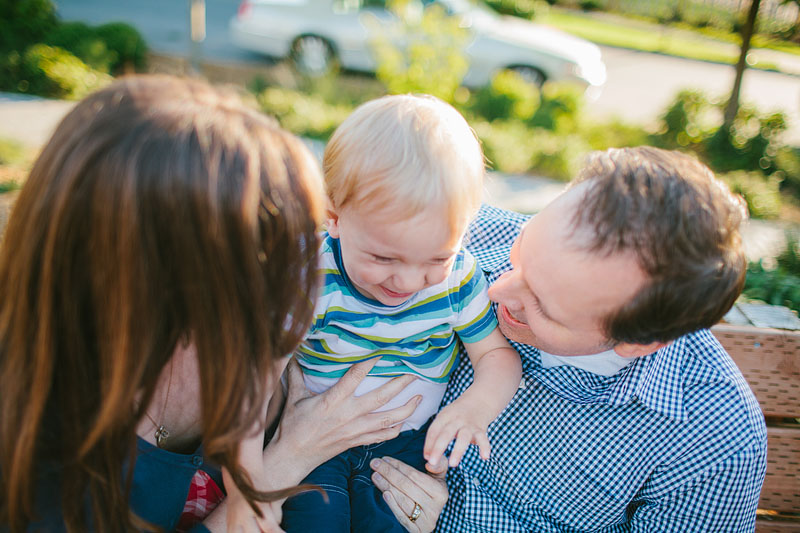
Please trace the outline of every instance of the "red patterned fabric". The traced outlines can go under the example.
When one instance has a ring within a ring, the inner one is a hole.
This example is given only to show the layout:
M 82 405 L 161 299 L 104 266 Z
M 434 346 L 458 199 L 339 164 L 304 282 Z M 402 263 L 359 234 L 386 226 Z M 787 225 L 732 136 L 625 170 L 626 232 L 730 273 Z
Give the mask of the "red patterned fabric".
M 177 532 L 182 533 L 188 530 L 195 525 L 201 522 L 214 510 L 223 498 L 224 494 L 218 486 L 208 474 L 202 470 L 198 470 L 193 477 L 185 505 L 183 511 L 176 528 Z

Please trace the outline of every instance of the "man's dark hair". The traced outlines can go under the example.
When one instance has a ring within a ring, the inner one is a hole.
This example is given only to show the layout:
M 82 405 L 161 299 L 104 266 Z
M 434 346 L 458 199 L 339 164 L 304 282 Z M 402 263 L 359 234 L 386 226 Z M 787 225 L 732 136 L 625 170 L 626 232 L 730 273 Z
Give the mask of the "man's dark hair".
M 704 165 L 686 154 L 649 147 L 636 147 L 594 153 L 574 183 L 585 183 L 586 190 L 573 219 L 574 229 L 591 233 L 588 247 L 590 251 L 608 254 L 631 251 L 650 280 L 630 301 L 605 318 L 606 335 L 614 341 L 646 344 L 657 341 L 667 342 L 687 333 L 714 325 L 730 309 L 743 287 L 747 267 L 738 226 L 748 216 L 742 199 L 736 196 Z

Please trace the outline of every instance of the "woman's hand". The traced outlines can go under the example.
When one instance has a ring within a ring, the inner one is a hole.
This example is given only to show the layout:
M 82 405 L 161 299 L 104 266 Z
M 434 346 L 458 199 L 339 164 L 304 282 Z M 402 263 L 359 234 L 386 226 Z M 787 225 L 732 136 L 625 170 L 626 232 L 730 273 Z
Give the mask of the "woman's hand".
M 393 379 L 386 384 L 359 397 L 352 396 L 355 390 L 379 359 L 375 358 L 352 366 L 344 376 L 331 388 L 319 395 L 313 395 L 305 389 L 302 373 L 297 362 L 292 360 L 287 367 L 288 379 L 287 399 L 279 426 L 275 436 L 264 451 L 265 467 L 273 479 L 276 488 L 283 488 L 298 484 L 303 478 L 321 463 L 354 446 L 385 441 L 395 437 L 400 433 L 401 422 L 410 416 L 422 399 L 417 395 L 401 407 L 377 413 L 372 412 L 384 405 L 414 380 L 414 376 L 406 375 Z
M 373 459 L 369 466 L 375 471 L 372 476 L 373 483 L 383 494 L 384 499 L 398 520 L 409 532 L 426 533 L 433 531 L 449 495 L 445 480 L 447 461 L 443 456 L 435 467 L 425 466 L 432 474 L 427 474 L 417 470 L 394 458 Z

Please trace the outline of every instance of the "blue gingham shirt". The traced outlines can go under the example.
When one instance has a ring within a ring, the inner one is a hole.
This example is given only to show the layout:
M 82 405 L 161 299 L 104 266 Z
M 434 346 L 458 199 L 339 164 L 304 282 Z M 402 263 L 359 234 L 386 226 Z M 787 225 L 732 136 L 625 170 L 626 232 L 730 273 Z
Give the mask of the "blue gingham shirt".
M 570 366 L 542 368 L 538 349 L 511 342 L 522 358 L 523 376 L 519 391 L 487 430 L 492 447 L 490 460 L 482 461 L 472 445 L 458 468 L 448 471 L 449 500 L 438 522 L 437 531 L 456 532 L 581 532 L 585 531 L 616 532 L 732 532 L 753 531 L 757 505 L 766 467 L 766 428 L 757 401 L 734 363 L 707 329 L 681 337 L 655 353 L 636 360 L 609 378 Z M 467 246 L 484 269 L 490 284 L 509 268 L 509 249 L 527 217 L 484 205 L 470 229 Z M 473 373 L 467 357 L 461 357 L 442 404 L 452 402 L 473 382 Z

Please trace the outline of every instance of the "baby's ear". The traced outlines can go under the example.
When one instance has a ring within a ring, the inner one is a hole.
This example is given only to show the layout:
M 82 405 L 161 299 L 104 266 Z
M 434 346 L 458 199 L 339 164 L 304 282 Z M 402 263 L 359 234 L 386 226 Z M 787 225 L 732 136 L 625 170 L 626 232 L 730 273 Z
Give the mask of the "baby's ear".
M 331 208 L 327 210 L 326 229 L 329 235 L 334 238 L 339 239 L 339 228 L 338 223 L 339 219 L 338 215 L 334 209 Z

